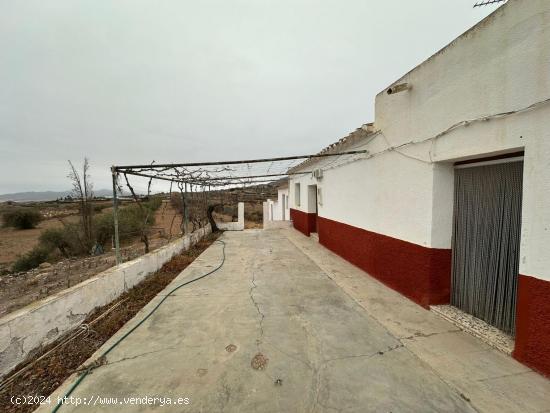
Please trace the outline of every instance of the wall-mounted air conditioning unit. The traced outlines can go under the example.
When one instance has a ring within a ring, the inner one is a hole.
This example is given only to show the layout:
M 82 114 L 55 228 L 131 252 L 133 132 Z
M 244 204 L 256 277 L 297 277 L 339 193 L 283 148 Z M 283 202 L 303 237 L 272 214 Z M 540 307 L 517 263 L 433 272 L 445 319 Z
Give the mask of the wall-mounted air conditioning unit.
M 321 169 L 317 169 L 313 171 L 313 177 L 318 180 L 321 180 L 323 177 L 323 170 Z

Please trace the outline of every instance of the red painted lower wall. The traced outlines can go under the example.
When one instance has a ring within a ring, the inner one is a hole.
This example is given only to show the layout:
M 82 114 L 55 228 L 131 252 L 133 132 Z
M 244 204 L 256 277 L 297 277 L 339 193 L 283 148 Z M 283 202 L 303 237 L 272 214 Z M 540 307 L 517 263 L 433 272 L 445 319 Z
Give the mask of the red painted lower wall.
M 449 303 L 450 299 L 451 269 L 451 250 L 429 248 L 341 223 L 322 217 L 317 218 L 319 242 L 326 247 L 370 274 L 388 286 L 394 289 L 424 307 L 431 305 Z
M 290 209 L 290 217 L 293 222 L 293 227 L 309 237 L 311 232 L 317 232 L 317 213 L 307 213 L 294 209 Z
M 392 288 L 424 307 L 432 305 L 449 303 L 451 282 L 451 261 L 452 253 L 450 249 L 437 249 L 429 248 L 345 224 L 325 218 L 291 209 L 290 213 L 295 228 L 308 236 L 317 229 L 320 243 Z M 518 286 L 515 347 L 513 357 L 542 374 L 550 377 L 550 282 L 519 274 Z
M 514 358 L 546 376 L 550 376 L 550 282 L 532 277 L 523 275 L 519 275 L 518 284 L 518 291 L 516 309 L 516 327 L 515 348 L 513 354 Z

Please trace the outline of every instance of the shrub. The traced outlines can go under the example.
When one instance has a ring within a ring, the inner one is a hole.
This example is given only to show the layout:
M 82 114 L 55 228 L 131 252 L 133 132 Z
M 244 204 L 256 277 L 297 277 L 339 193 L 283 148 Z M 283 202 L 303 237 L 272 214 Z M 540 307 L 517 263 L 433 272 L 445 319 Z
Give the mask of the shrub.
M 108 207 L 108 205 L 106 204 L 94 204 L 93 207 L 93 212 L 96 213 L 101 213 L 103 210 L 104 209 Z
M 154 224 L 154 215 L 152 212 L 160 206 L 160 202 L 154 201 L 153 205 L 150 201 L 143 204 L 144 208 L 143 211 L 135 204 L 120 208 L 118 212 L 119 236 L 121 241 L 133 238 L 141 234 L 143 224 L 145 220 L 145 215 L 150 209 L 147 225 L 149 227 Z M 98 243 L 104 246 L 109 242 L 114 234 L 114 226 L 113 217 L 111 213 L 94 216 L 94 225 L 95 237 Z
M 13 227 L 19 229 L 30 229 L 35 228 L 38 223 L 42 220 L 42 217 L 38 210 L 32 209 L 24 209 L 20 208 L 22 209 L 18 209 L 6 212 L 3 215 L 3 221 L 5 227 Z
M 14 271 L 25 271 L 35 267 L 44 262 L 50 253 L 57 249 L 65 257 L 87 255 L 91 252 L 85 241 L 84 233 L 81 223 L 70 223 L 61 228 L 51 228 L 42 232 L 39 238 L 40 245 L 27 254 L 19 258 L 14 266 Z M 137 237 L 141 234 L 143 224 L 145 220 L 145 214 L 149 213 L 146 231 L 154 222 L 154 215 L 152 211 L 157 210 L 163 200 L 154 197 L 142 204 L 142 210 L 135 203 L 119 209 L 119 228 L 120 240 L 123 241 Z M 104 247 L 110 242 L 114 232 L 114 225 L 112 213 L 104 213 L 93 216 L 93 236 L 95 241 Z
M 52 250 L 57 248 L 64 257 L 68 257 L 71 251 L 75 249 L 73 245 L 71 248 L 70 239 L 67 228 L 51 228 L 42 232 L 39 238 L 41 245 Z
M 232 216 L 236 216 L 237 214 L 237 208 L 233 205 L 224 205 L 222 208 L 222 213 L 226 215 Z
M 51 251 L 48 248 L 41 245 L 38 245 L 30 251 L 17 259 L 12 268 L 13 272 L 18 272 L 27 271 L 34 268 L 38 267 L 42 263 L 46 261 Z
M 162 197 L 160 196 L 151 196 L 145 204 L 145 207 L 151 210 L 152 211 L 156 211 L 162 204 Z
M 72 223 L 70 224 L 66 224 L 63 230 L 64 238 L 68 245 L 69 255 L 85 255 L 89 254 L 91 248 L 86 241 L 86 239 L 81 223 Z
M 250 221 L 255 222 L 261 223 L 263 220 L 263 212 L 253 211 L 250 212 L 245 214 L 245 219 Z
M 96 242 L 103 246 L 105 246 L 109 242 L 114 232 L 114 225 L 113 221 L 112 214 L 102 214 L 94 217 L 94 227 Z
M 50 251 L 57 249 L 65 257 L 85 255 L 89 254 L 90 248 L 85 241 L 84 233 L 82 227 L 79 223 L 73 223 L 67 224 L 62 228 L 49 229 L 42 232 L 39 239 L 40 243 L 39 245 Z

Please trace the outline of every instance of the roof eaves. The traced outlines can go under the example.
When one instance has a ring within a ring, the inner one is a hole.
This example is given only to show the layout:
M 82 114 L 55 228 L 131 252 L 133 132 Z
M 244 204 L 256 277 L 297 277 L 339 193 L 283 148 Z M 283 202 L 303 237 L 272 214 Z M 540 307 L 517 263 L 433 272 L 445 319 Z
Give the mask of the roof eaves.
M 343 152 L 367 137 L 375 133 L 375 128 L 373 123 L 367 123 L 358 128 L 347 136 L 346 136 L 322 149 L 317 155 L 326 155 Z M 309 166 L 318 162 L 319 158 L 309 158 L 294 167 L 290 168 L 288 172 L 290 173 L 295 172 L 307 166 Z

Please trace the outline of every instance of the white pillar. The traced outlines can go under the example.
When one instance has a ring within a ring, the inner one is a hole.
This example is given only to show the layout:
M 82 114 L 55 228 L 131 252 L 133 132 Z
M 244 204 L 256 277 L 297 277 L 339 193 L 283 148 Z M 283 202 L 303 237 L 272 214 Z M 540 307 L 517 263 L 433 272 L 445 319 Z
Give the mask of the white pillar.
M 239 202 L 238 205 L 238 226 L 239 230 L 244 230 L 244 204 L 243 202 Z
M 269 219 L 269 215 L 268 202 L 263 201 L 263 226 L 265 229 L 266 225 L 266 224 Z

